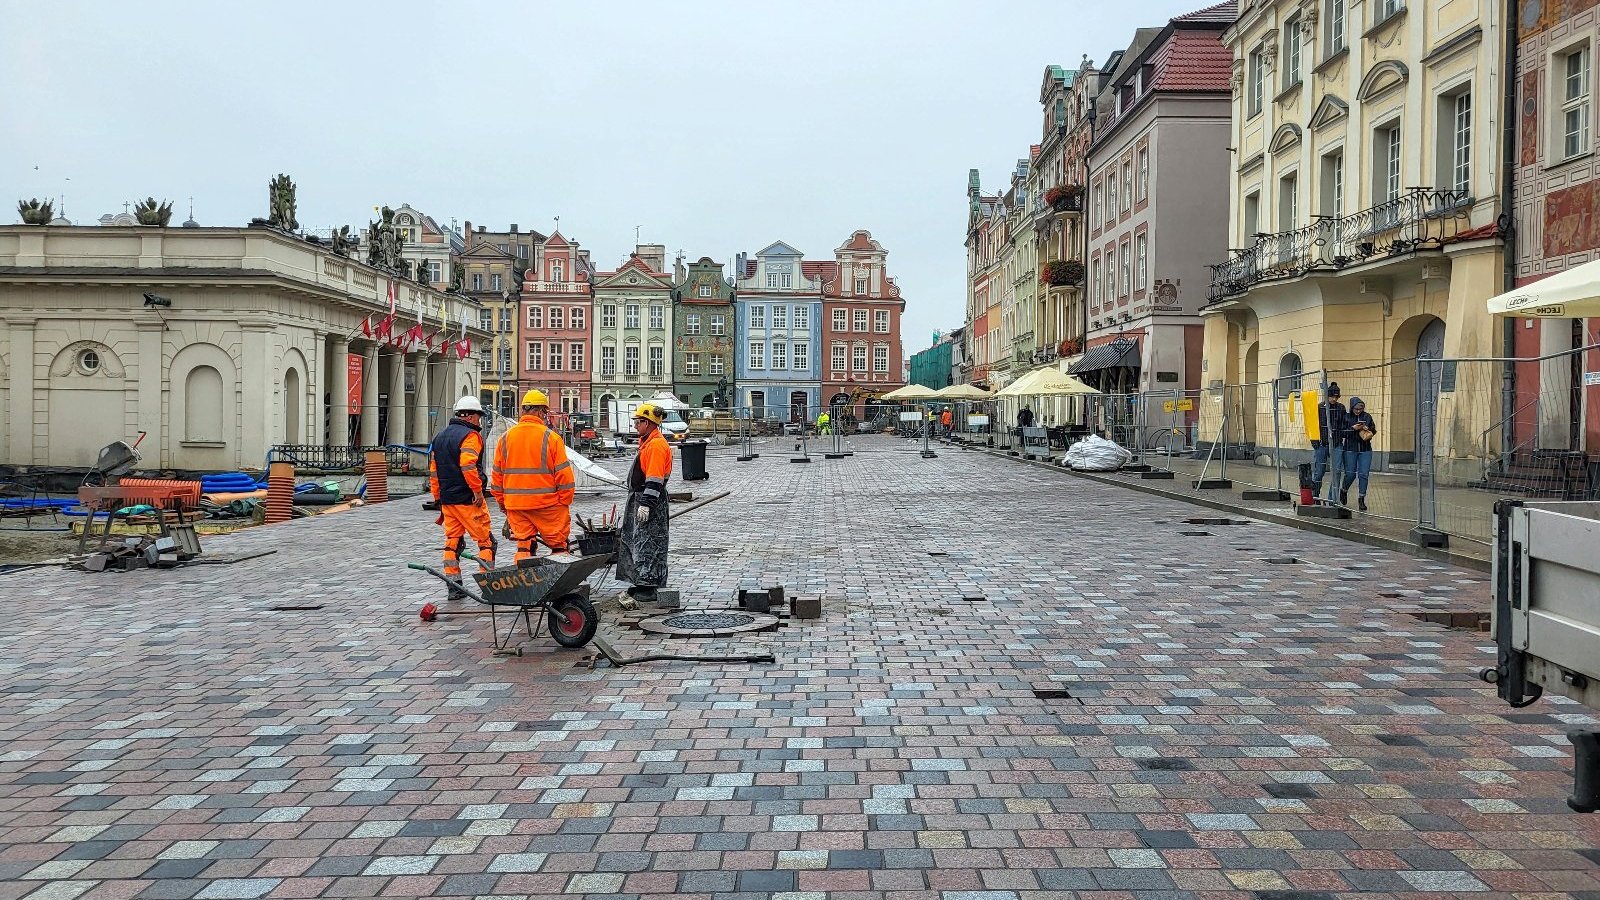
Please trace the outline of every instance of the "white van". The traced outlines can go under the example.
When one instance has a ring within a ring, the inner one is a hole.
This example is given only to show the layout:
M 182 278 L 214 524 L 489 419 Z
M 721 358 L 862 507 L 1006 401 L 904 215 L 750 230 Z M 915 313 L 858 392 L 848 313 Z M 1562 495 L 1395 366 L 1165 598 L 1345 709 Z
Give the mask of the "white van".
M 632 440 L 634 434 L 632 422 L 633 413 L 643 402 L 652 402 L 663 408 L 664 418 L 661 428 L 663 436 L 670 442 L 679 443 L 687 436 L 689 427 L 681 412 L 682 403 L 669 393 L 659 393 L 648 401 L 636 399 L 619 400 L 612 405 L 609 426 L 615 436 L 624 440 Z

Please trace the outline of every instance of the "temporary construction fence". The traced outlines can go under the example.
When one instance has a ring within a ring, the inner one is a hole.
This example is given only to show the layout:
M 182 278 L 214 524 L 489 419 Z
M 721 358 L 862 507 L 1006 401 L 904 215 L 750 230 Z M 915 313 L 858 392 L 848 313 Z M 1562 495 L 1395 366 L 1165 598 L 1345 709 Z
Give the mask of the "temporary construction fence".
M 1301 464 L 1309 465 L 1313 490 L 1324 504 L 1344 505 L 1358 514 L 1411 523 L 1418 542 L 1444 544 L 1450 538 L 1489 543 L 1494 501 L 1500 498 L 1596 499 L 1600 494 L 1600 430 L 1584 404 L 1584 357 L 1600 347 L 1586 347 L 1537 358 L 1407 359 L 1362 367 L 1296 372 L 1260 382 L 1216 385 L 1201 391 L 1163 391 L 1089 398 L 1086 425 L 1139 453 L 1142 462 L 1169 467 L 1202 486 L 1251 490 L 1253 499 L 1299 499 Z M 1371 452 L 1343 452 L 1354 441 L 1348 435 L 1324 434 L 1324 422 L 1346 418 L 1358 401 L 1372 420 Z M 1333 416 L 1329 400 L 1337 399 L 1343 409 Z

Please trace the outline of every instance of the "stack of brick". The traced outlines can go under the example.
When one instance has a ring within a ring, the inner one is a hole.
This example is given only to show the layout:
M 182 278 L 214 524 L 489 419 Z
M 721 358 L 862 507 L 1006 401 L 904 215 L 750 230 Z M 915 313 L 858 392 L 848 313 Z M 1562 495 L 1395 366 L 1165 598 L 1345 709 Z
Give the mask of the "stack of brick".
M 90 572 L 117 571 L 127 571 L 146 568 L 174 568 L 199 554 L 184 549 L 178 538 L 141 536 L 125 538 L 90 555 L 82 564 L 83 569 Z

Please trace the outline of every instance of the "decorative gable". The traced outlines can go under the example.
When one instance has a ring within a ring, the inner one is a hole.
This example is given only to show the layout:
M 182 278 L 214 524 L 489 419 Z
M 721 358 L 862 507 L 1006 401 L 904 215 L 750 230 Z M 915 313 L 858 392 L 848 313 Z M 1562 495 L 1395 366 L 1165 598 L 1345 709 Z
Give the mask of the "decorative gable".
M 1300 127 L 1291 123 L 1280 125 L 1274 133 L 1268 147 L 1269 152 L 1276 154 L 1300 145 L 1302 134 Z
M 771 244 L 757 253 L 757 257 L 781 256 L 786 257 L 799 257 L 803 256 L 802 252 L 781 241 L 778 241 Z
M 1409 78 L 1409 71 L 1403 63 L 1391 59 L 1375 64 L 1363 78 L 1358 95 L 1358 101 L 1365 103 L 1378 99 L 1408 82 Z
M 1316 131 L 1340 121 L 1345 120 L 1348 116 L 1348 105 L 1336 96 L 1329 94 L 1324 96 L 1315 109 L 1309 121 L 1309 126 Z

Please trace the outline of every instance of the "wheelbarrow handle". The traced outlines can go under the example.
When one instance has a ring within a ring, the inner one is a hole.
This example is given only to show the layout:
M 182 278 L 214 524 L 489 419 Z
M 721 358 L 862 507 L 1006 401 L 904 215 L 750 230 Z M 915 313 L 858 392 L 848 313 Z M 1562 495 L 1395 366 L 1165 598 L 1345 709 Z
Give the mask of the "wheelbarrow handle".
M 413 563 L 406 563 L 406 568 L 419 571 L 428 571 L 429 567 L 421 564 Z

